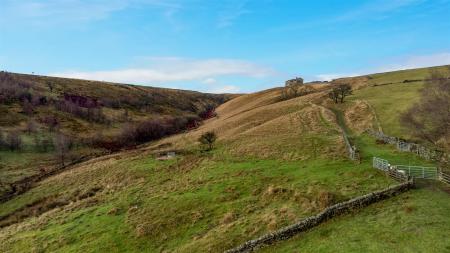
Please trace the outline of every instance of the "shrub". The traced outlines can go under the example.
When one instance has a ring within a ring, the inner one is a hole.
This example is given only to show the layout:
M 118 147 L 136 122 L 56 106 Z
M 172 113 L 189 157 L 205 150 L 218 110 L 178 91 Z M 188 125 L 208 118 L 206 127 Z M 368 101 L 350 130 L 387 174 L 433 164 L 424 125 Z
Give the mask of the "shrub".
M 215 141 L 216 141 L 217 137 L 217 135 L 212 131 L 208 131 L 200 136 L 198 140 L 204 147 L 204 150 L 209 151 L 213 149 Z

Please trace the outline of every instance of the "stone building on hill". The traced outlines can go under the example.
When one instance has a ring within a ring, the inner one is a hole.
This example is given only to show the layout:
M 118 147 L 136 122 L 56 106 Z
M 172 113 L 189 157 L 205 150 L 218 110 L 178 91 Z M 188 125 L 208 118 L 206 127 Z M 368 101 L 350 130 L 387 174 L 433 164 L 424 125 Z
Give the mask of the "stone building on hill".
M 304 84 L 304 82 L 303 78 L 299 77 L 294 78 L 296 79 L 287 80 L 285 83 L 285 86 L 302 85 Z

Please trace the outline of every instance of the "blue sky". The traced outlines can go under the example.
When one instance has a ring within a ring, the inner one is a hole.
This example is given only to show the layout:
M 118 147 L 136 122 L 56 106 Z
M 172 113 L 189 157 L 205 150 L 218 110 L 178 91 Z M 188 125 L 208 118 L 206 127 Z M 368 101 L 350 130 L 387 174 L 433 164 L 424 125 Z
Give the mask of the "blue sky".
M 253 0 L 74 0 L 0 0 L 0 69 L 7 71 L 110 81 L 213 92 L 250 92 L 283 85 L 284 80 L 300 75 L 308 80 L 325 80 L 338 77 L 409 68 L 450 64 L 450 0 L 376 0 L 370 1 L 342 0 L 315 1 Z

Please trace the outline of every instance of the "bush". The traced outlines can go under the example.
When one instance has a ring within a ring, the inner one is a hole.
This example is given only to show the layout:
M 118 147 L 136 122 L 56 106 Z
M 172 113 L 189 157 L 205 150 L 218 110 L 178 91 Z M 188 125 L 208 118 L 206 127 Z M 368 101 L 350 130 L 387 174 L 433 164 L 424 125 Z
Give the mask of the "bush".
M 213 149 L 215 141 L 216 141 L 217 137 L 217 135 L 212 131 L 208 131 L 200 136 L 198 140 L 203 146 L 205 151 L 209 151 Z

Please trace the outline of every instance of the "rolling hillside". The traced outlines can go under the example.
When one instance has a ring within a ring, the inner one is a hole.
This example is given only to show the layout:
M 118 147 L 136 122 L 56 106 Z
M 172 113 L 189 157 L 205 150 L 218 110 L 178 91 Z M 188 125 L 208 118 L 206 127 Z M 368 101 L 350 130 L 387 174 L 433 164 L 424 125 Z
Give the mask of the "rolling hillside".
M 182 125 L 179 129 L 184 129 L 188 123 L 202 120 L 202 115 L 229 99 L 232 95 L 207 94 L 198 92 L 91 81 L 0 72 L 0 193 L 10 190 L 9 184 L 40 173 L 51 170 L 59 163 L 55 157 L 55 142 L 58 135 L 63 135 L 69 139 L 71 152 L 67 156 L 67 161 L 74 160 L 86 156 L 96 156 L 117 148 L 111 142 L 129 127 L 151 120 L 177 120 Z
M 107 252 L 220 252 L 314 214 L 335 203 L 395 184 L 393 180 L 372 168 L 371 156 L 378 156 L 397 163 L 435 165 L 410 153 L 399 152 L 391 145 L 377 143 L 364 131 L 368 129 L 382 129 L 385 133 L 405 138 L 410 138 L 398 120 L 401 113 L 418 101 L 418 92 L 424 85 L 431 69 L 421 69 L 378 74 L 334 81 L 351 83 L 354 91 L 344 104 L 334 104 L 328 97 L 329 84 L 314 84 L 312 93 L 287 100 L 282 100 L 282 87 L 236 97 L 218 107 L 216 117 L 206 120 L 199 128 L 142 145 L 138 149 L 125 151 L 97 158 L 75 165 L 65 172 L 43 180 L 27 192 L 0 205 L 0 239 L 2 252 Z M 426 184 L 405 194 L 324 224 L 310 232 L 262 250 L 269 252 L 289 252 L 295 251 L 322 252 L 334 251 L 341 252 L 378 252 L 383 251 L 412 252 L 416 249 L 431 252 L 445 252 L 450 246 L 445 239 L 445 229 L 449 227 L 450 196 L 445 190 L 446 186 Z M 199 147 L 197 138 L 206 131 L 215 131 L 219 139 L 213 152 L 203 152 Z M 343 138 L 344 130 L 361 151 L 362 159 L 359 164 L 348 159 Z M 163 160 L 157 159 L 160 155 L 170 151 L 176 152 L 175 159 Z M 447 67 L 436 67 L 437 70 L 450 74 Z M 416 240 L 421 235 L 426 236 L 424 240 Z

